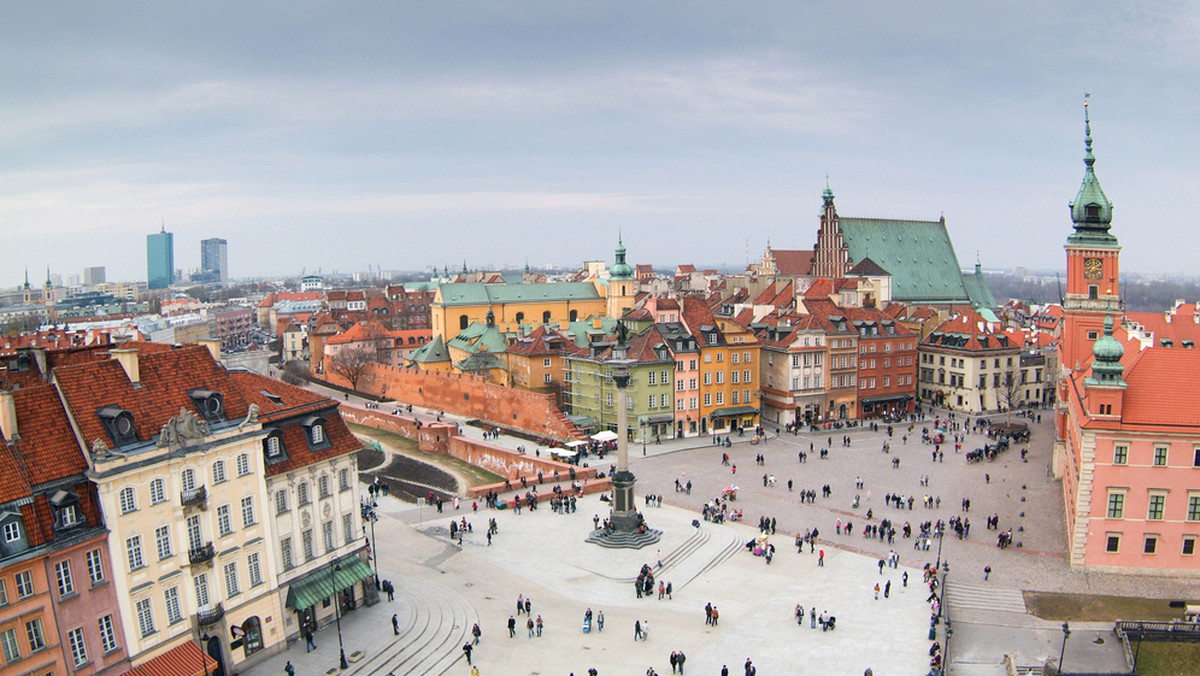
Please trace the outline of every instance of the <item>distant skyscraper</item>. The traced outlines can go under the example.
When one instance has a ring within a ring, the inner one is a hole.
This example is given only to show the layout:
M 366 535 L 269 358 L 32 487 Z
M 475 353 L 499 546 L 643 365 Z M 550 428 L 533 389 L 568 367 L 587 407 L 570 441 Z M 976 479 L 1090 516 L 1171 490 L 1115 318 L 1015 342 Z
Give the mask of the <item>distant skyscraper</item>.
M 227 240 L 219 238 L 209 238 L 201 241 L 201 271 L 207 273 L 211 273 L 211 279 L 215 281 L 228 282 L 228 269 Z
M 147 236 L 147 265 L 148 273 L 147 280 L 149 289 L 159 289 L 166 288 L 173 283 L 175 271 L 173 253 L 173 233 L 167 233 L 164 226 L 160 233 L 152 234 Z
M 85 285 L 92 286 L 106 282 L 106 269 L 103 265 L 98 267 L 88 267 L 83 269 L 83 279 Z

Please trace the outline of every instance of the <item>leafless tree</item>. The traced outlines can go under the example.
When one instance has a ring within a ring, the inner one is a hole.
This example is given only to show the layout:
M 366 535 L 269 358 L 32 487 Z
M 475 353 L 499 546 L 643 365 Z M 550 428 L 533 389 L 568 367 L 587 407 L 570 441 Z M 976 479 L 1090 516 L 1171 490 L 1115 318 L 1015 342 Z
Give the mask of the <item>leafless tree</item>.
M 1006 425 L 1011 423 L 1011 413 L 1013 408 L 1017 407 L 1021 404 L 1020 397 L 1022 384 L 1016 371 L 1010 370 L 1003 374 L 1000 385 L 997 389 L 997 395 L 998 403 L 1006 410 Z
M 292 385 L 301 386 L 306 382 L 308 371 L 307 367 L 301 361 L 290 361 L 283 366 L 282 373 L 280 379 L 284 382 Z
M 365 347 L 347 347 L 340 350 L 330 358 L 330 368 L 337 374 L 347 379 L 350 383 L 351 389 L 357 390 L 357 384 L 366 372 L 370 364 L 377 363 L 378 359 L 378 354 L 376 349 Z

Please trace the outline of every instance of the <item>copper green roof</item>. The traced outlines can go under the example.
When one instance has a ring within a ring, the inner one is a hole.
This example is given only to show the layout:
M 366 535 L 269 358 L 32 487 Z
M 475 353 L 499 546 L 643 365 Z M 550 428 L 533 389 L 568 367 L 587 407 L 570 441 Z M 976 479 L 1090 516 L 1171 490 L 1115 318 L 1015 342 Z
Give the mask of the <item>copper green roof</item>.
M 565 282 L 560 283 L 500 284 L 467 283 L 443 284 L 439 286 L 443 306 L 494 305 L 513 303 L 548 301 L 599 300 L 600 296 L 595 286 L 590 282 Z
M 1105 246 L 1117 246 L 1117 239 L 1109 232 L 1113 214 L 1113 206 L 1104 193 L 1094 172 L 1095 157 L 1092 152 L 1092 140 L 1090 132 L 1090 121 L 1085 102 L 1085 174 L 1079 191 L 1074 201 L 1070 205 L 1075 232 L 1068 237 L 1068 243 Z
M 619 242 L 615 252 L 615 263 L 609 270 L 611 280 L 627 280 L 633 278 L 633 268 L 626 263 L 626 250 L 622 242 L 619 237 Z
M 977 260 L 974 273 L 962 275 L 964 285 L 973 306 L 977 309 L 992 309 L 998 307 L 995 299 L 987 285 L 981 269 L 981 264 Z
M 450 361 L 450 356 L 446 347 L 440 335 L 434 335 L 431 340 L 409 354 L 408 360 L 418 363 L 441 363 Z
M 1113 337 L 1113 321 L 1111 311 L 1106 316 L 1103 335 L 1093 343 L 1093 351 L 1092 376 L 1084 381 L 1090 385 L 1109 385 L 1124 386 L 1122 358 L 1124 354 L 1124 348 L 1118 340 Z
M 472 322 L 468 327 L 452 338 L 446 345 L 470 353 L 486 352 L 497 353 L 504 353 L 509 345 L 507 339 L 497 326 L 476 322 Z
M 839 223 L 850 259 L 855 262 L 869 258 L 892 275 L 892 297 L 897 301 L 928 303 L 966 303 L 970 298 L 944 220 L 932 221 L 851 218 L 841 217 Z

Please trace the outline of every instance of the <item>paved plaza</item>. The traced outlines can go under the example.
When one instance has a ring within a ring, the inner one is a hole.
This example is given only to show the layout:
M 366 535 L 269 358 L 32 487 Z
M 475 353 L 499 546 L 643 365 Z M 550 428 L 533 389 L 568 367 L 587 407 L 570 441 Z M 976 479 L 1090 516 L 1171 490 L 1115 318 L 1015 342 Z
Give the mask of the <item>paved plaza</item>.
M 1046 411 L 1034 430 L 1026 462 L 1017 445 L 991 462 L 970 464 L 947 442 L 939 462 L 932 459 L 933 446 L 921 443 L 921 429 L 933 421 L 895 427 L 887 454 L 881 449 L 888 433 L 860 428 L 774 437 L 764 444 L 735 443 L 729 448 L 712 446 L 709 438 L 631 446 L 631 467 L 638 477 L 637 498 L 652 526 L 665 530 L 661 544 L 636 551 L 604 549 L 584 543 L 594 515 L 607 516 L 609 506 L 594 495 L 580 500 L 576 514 L 554 514 L 545 503 L 538 511 L 472 511 L 468 500 L 453 514 L 382 499 L 378 529 L 381 577 L 397 583 L 397 600 L 354 612 L 343 620 L 343 635 L 352 663 L 346 674 L 470 673 L 461 649 L 476 621 L 484 635 L 472 658 L 483 676 L 506 674 L 621 674 L 670 673 L 669 653 L 684 651 L 687 673 L 719 674 L 723 664 L 738 676 L 749 658 L 761 674 L 819 673 L 833 674 L 925 674 L 928 670 L 929 607 L 920 569 L 938 558 L 937 541 L 926 551 L 898 535 L 892 544 L 862 537 L 862 526 L 888 518 L 896 527 L 958 516 L 971 520 L 969 538 L 945 537 L 940 558 L 949 563 L 946 597 L 955 622 L 950 673 L 998 674 L 1004 654 L 1013 653 L 1022 665 L 1057 657 L 1056 625 L 1024 613 L 1023 589 L 1185 599 L 1190 587 L 1179 581 L 1069 572 L 1064 559 L 1061 489 L 1048 474 L 1053 431 Z M 305 654 L 301 644 L 253 669 L 252 673 L 281 673 L 286 659 L 302 674 L 324 673 L 337 663 L 335 630 L 322 628 L 316 652 Z M 1076 635 L 1105 640 L 1091 648 L 1074 638 L 1067 659 L 1105 666 L 1118 658 L 1110 625 L 1080 625 Z M 745 512 L 743 523 L 691 525 L 703 505 L 733 483 L 741 489 L 731 506 Z M 770 566 L 741 546 L 756 535 L 760 515 L 777 519 L 776 557 Z M 644 563 L 655 567 L 657 580 L 673 582 L 673 600 L 636 599 L 632 580 Z M 534 617 L 543 616 L 543 637 L 529 638 L 520 614 L 515 638 L 508 638 L 507 621 L 520 594 L 532 598 Z M 837 629 L 831 633 L 795 625 L 795 604 L 837 616 Z M 796 554 L 792 535 L 816 527 L 826 556 L 823 568 L 812 553 Z M 985 522 L 994 513 L 1002 530 L 1014 529 L 1014 546 L 1001 550 Z M 460 546 L 448 538 L 449 519 L 466 517 L 473 527 Z M 604 631 L 581 632 L 586 609 L 605 614 Z M 913 509 L 890 507 L 884 495 L 914 496 Z M 879 570 L 878 561 L 894 549 L 902 568 Z M 634 642 L 634 621 L 649 621 L 650 639 Z M 720 626 L 705 625 L 706 603 L 719 607 Z M 489 547 L 484 535 L 489 518 L 496 518 L 500 530 Z M 890 598 L 874 599 L 874 585 L 891 580 Z M 662 494 L 664 507 L 645 507 L 641 495 Z M 854 523 L 854 533 L 835 535 L 836 521 Z M 967 435 L 964 452 L 984 444 L 981 436 Z M 674 490 L 675 479 L 692 482 L 691 495 Z M 800 503 L 800 490 L 818 491 L 814 503 Z M 528 442 L 503 436 L 494 442 L 511 447 Z M 391 614 L 396 613 L 400 636 L 391 632 Z M 763 486 L 763 474 L 776 477 L 773 485 Z M 921 506 L 927 494 L 936 506 Z M 899 578 L 908 570 L 908 588 Z

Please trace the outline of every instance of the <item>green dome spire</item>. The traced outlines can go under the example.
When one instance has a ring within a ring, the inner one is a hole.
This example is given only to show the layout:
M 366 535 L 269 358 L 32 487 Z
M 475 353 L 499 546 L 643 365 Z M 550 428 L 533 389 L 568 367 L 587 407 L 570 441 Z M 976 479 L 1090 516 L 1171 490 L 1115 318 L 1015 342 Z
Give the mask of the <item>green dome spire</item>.
M 834 195 L 831 189 L 828 176 L 826 178 L 826 186 L 822 194 L 823 201 L 825 205 L 828 205 L 834 201 Z
M 1124 353 L 1124 349 L 1120 342 L 1113 337 L 1113 320 L 1111 310 L 1106 316 L 1103 335 L 1093 343 L 1093 352 L 1092 377 L 1088 380 L 1092 384 L 1124 385 L 1123 377 L 1123 366 L 1121 362 Z
M 623 244 L 621 235 L 619 234 L 618 245 L 615 250 L 615 264 L 609 268 L 610 279 L 618 280 L 633 279 L 633 270 L 631 266 L 626 263 L 626 250 Z
M 1069 243 L 1092 244 L 1116 246 L 1117 240 L 1109 231 L 1113 215 L 1113 206 L 1104 193 L 1094 171 L 1095 157 L 1092 151 L 1092 142 L 1087 97 L 1085 94 L 1085 172 L 1081 186 L 1074 201 L 1070 202 L 1071 214 L 1075 231 L 1068 239 Z

